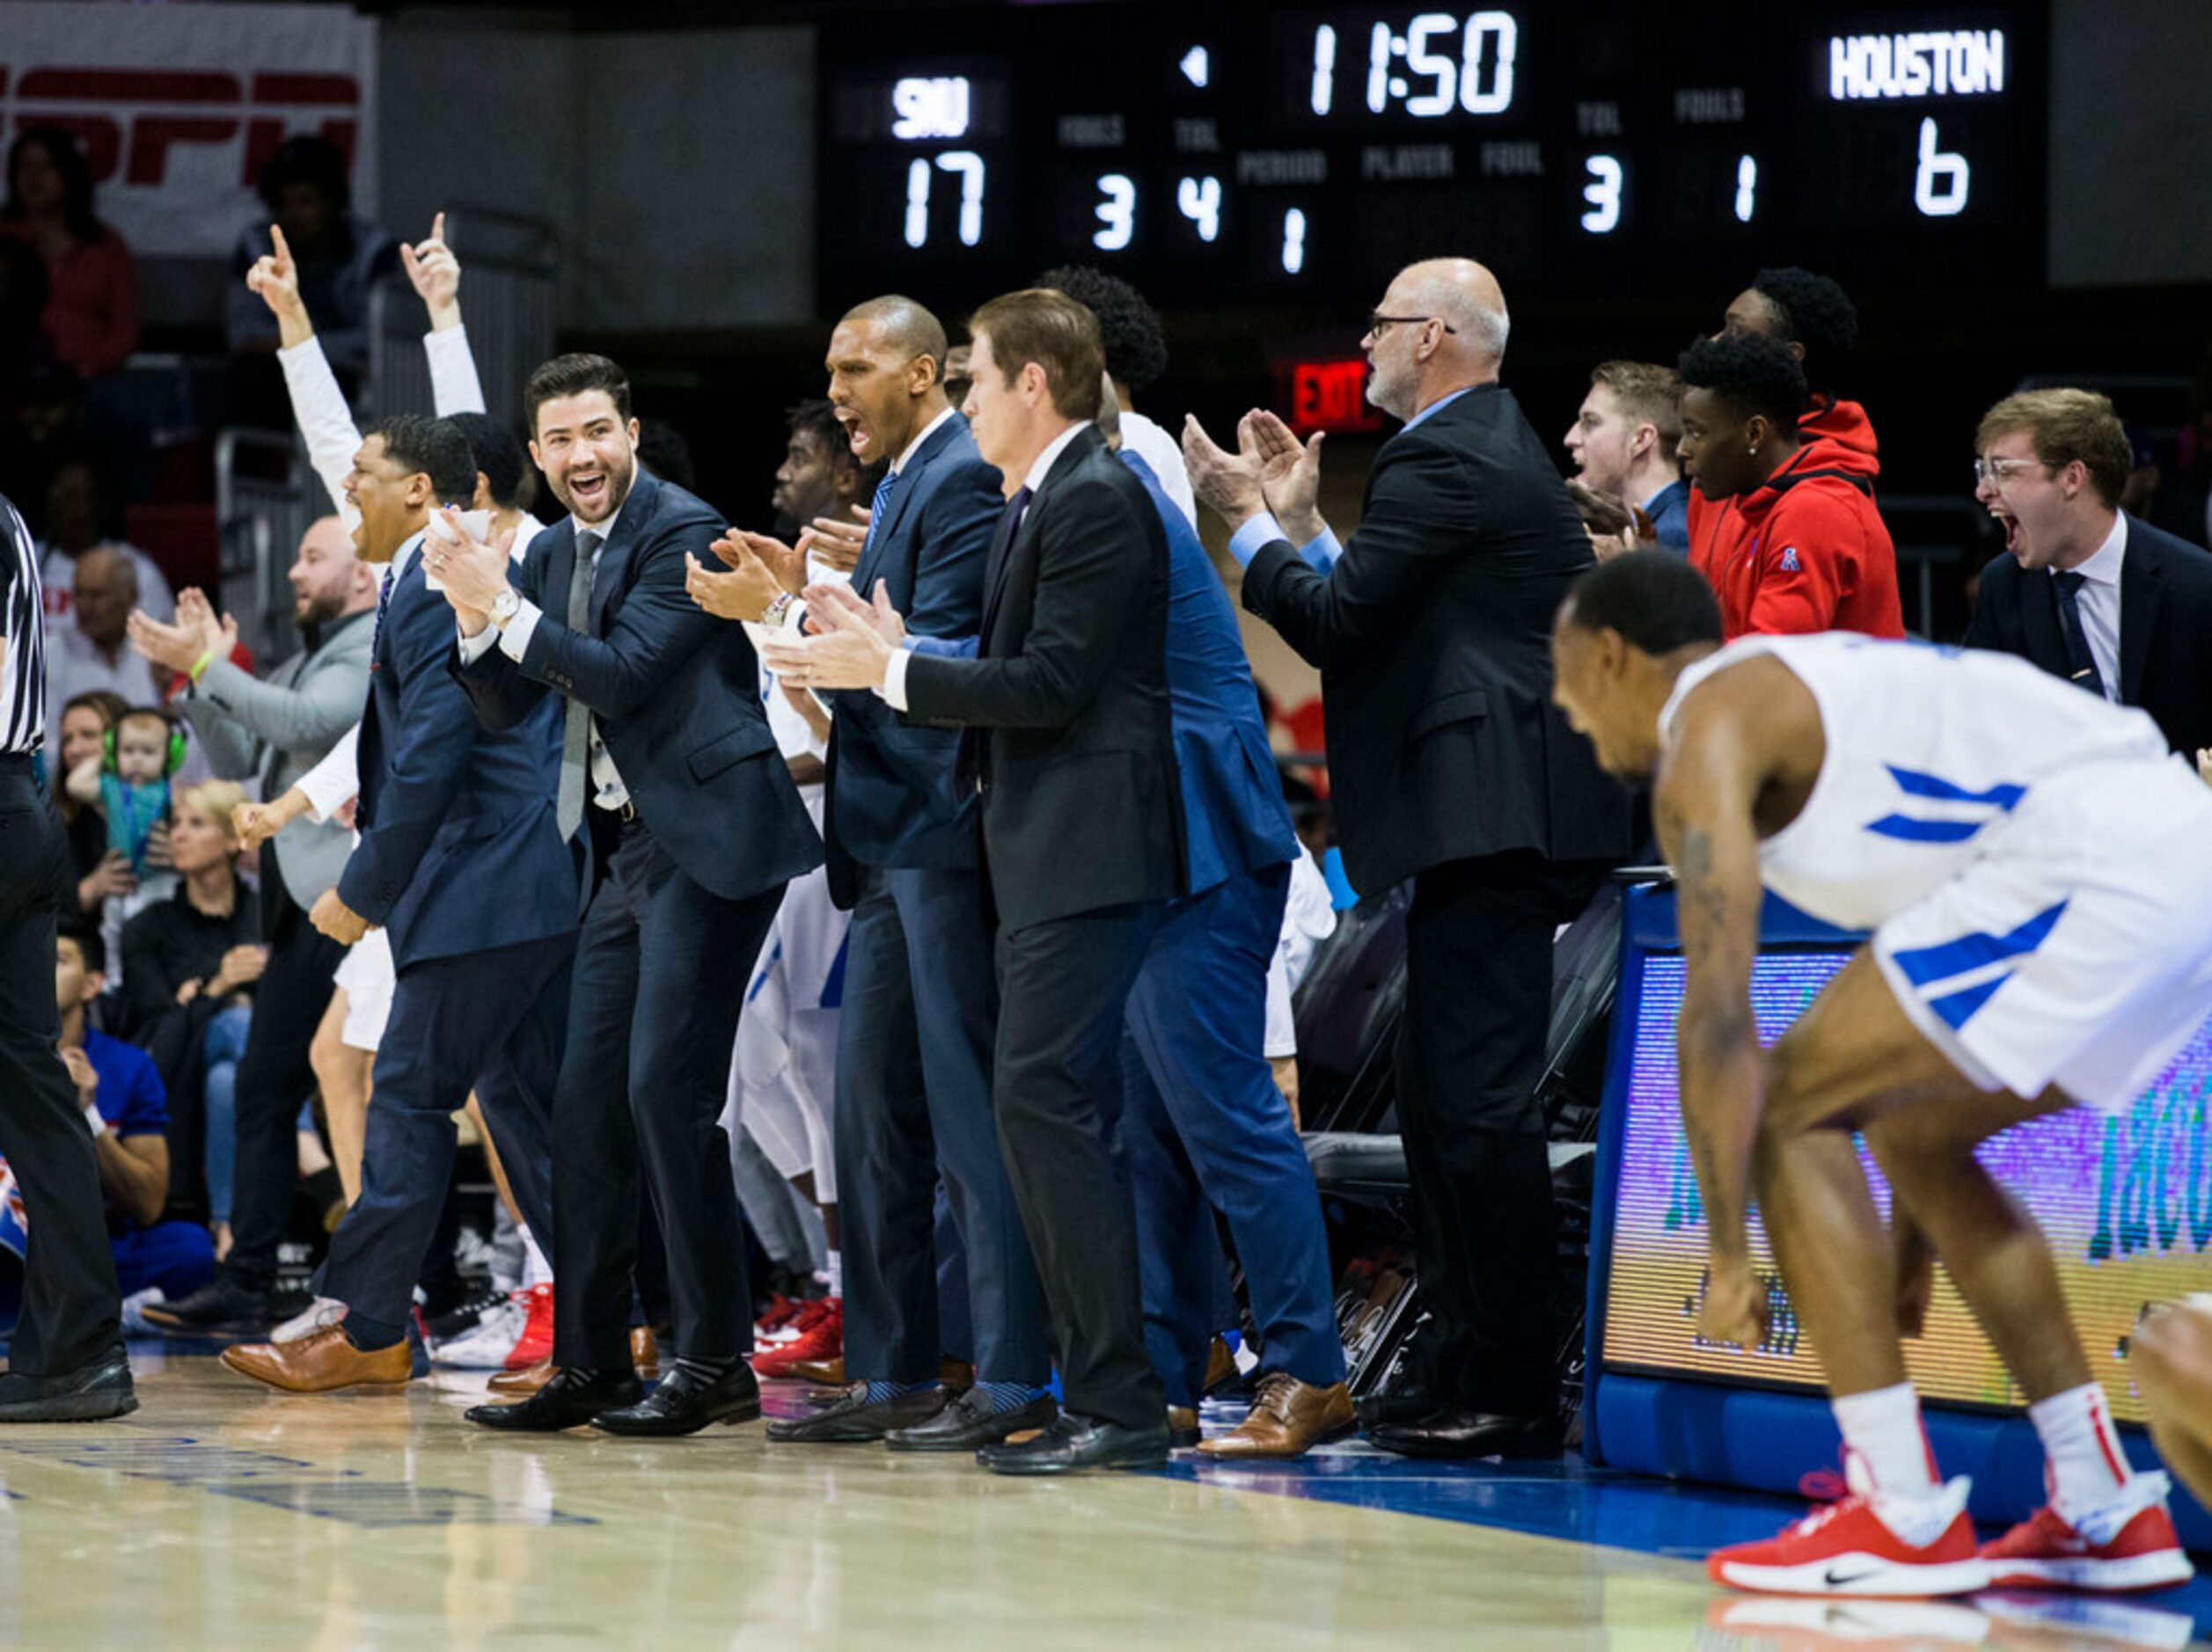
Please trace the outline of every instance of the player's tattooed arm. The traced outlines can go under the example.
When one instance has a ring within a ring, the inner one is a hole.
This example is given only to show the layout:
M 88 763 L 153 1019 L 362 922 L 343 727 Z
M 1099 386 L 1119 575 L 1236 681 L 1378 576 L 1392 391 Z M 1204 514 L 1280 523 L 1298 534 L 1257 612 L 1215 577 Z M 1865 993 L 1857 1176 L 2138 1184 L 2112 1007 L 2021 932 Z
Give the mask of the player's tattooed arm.
M 1682 1118 L 1705 1207 L 1715 1261 L 1748 1266 L 1747 1213 L 1751 1199 L 1754 1152 L 1763 1107 L 1764 1061 L 1751 1007 L 1750 979 L 1757 946 L 1762 894 L 1752 804 L 1758 787 L 1747 747 L 1726 720 L 1686 715 L 1655 792 L 1654 814 L 1661 846 L 1677 879 L 1678 926 L 1685 954 L 1686 986 L 1677 1029 Z

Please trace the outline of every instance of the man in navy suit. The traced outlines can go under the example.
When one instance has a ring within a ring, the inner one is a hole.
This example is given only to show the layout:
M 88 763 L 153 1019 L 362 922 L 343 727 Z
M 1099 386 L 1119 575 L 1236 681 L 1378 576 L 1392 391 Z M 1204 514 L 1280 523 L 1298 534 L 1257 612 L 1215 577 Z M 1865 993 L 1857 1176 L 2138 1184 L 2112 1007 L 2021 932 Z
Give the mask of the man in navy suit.
M 817 1443 L 885 1440 L 894 1450 L 973 1450 L 1052 1421 L 1040 1290 L 992 1116 L 991 1069 L 998 999 L 979 880 L 975 792 L 956 786 L 956 730 L 907 725 L 874 693 L 836 693 L 824 820 L 833 898 L 853 911 L 837 1074 L 835 1137 L 845 1259 L 845 1395 L 812 1414 L 770 1424 L 771 1439 Z M 831 399 L 862 463 L 889 460 L 853 583 L 883 592 L 918 636 L 971 638 L 980 627 L 987 549 L 1003 505 L 1001 472 L 985 460 L 941 386 L 946 336 L 936 317 L 908 298 L 889 296 L 860 305 L 839 320 L 827 353 Z M 802 559 L 773 541 L 748 535 L 732 573 L 693 574 L 696 598 L 727 617 L 800 622 L 792 596 L 802 580 Z M 949 1400 L 936 1380 L 944 1340 L 932 1265 L 933 1198 L 941 1174 L 965 1258 L 978 1383 Z
M 477 475 L 469 444 L 448 420 L 402 415 L 386 420 L 364 436 L 345 491 L 363 518 L 357 538 L 365 559 L 389 564 L 380 585 L 368 700 L 360 734 L 359 841 L 337 886 L 319 898 L 309 917 L 320 932 L 349 946 L 373 926 L 387 931 L 398 974 L 389 1024 L 377 1059 L 358 1197 L 334 1233 L 320 1293 L 348 1304 L 345 1319 L 291 1343 L 232 1346 L 223 1356 L 226 1366 L 278 1387 L 303 1393 L 408 1380 L 412 1361 L 405 1334 L 414 1286 L 433 1237 L 456 1146 L 451 1116 L 474 1085 L 525 1221 L 550 1232 L 549 1101 L 559 1059 L 575 931 L 573 866 L 556 829 L 549 796 L 557 774 L 559 723 L 550 706 L 499 732 L 483 730 L 451 676 L 452 611 L 427 581 L 422 551 L 433 504 L 468 502 Z
M 2048 389 L 2017 393 L 1989 410 L 1977 434 L 1977 497 L 2004 530 L 2008 552 L 1985 568 L 1966 645 L 2013 653 L 2118 704 L 2141 707 L 2155 718 L 2175 751 L 2192 756 L 2212 746 L 2212 555 L 2117 508 L 2134 457 L 2125 430 L 2107 398 L 2079 389 Z
M 687 558 L 714 541 L 720 521 L 699 500 L 639 470 L 627 378 L 604 356 L 570 354 L 541 365 L 524 389 L 533 457 L 569 517 L 538 534 L 510 586 L 505 550 L 462 538 L 428 554 L 461 626 L 455 672 L 487 728 L 509 727 L 553 711 L 563 725 L 560 764 L 548 780 L 562 837 L 584 830 L 603 873 L 589 899 L 576 966 L 569 1041 L 554 1098 L 554 1378 L 521 1404 L 474 1407 L 470 1420 L 494 1429 L 548 1432 L 587 1422 L 617 1434 L 678 1435 L 758 1415 L 743 1239 L 727 1137 L 719 1122 L 744 984 L 789 880 L 820 863 L 820 844 L 762 712 L 755 655 L 742 629 L 717 625 L 685 596 Z M 675 1366 L 649 1397 L 641 1398 L 627 1341 L 641 1171 L 664 1241 L 675 1324 Z
M 1143 457 L 1124 448 L 1120 457 L 1145 485 L 1166 529 L 1170 555 L 1166 662 L 1183 797 L 1189 895 L 1170 904 L 1127 1003 L 1121 1134 L 1128 1155 L 1139 1230 L 1148 1347 L 1180 1425 L 1192 1439 L 1213 1328 L 1207 1317 L 1220 1251 L 1212 1209 L 1227 1217 L 1263 1341 L 1255 1406 L 1235 1430 L 1198 1444 L 1207 1455 L 1232 1458 L 1292 1457 L 1355 1427 L 1317 1191 L 1294 1120 L 1264 1057 L 1267 973 L 1278 943 L 1292 862 L 1299 852 L 1233 608 L 1194 528 Z

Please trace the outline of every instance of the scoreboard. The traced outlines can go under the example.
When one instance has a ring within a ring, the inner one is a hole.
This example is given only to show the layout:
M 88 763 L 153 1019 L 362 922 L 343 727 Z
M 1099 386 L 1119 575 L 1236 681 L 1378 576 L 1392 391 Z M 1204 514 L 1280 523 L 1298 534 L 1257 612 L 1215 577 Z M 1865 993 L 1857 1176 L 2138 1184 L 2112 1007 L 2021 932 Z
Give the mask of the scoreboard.
M 898 9 L 823 28 L 820 42 L 818 275 L 824 308 L 895 286 L 955 302 L 1021 284 L 1056 262 L 1088 262 L 1124 274 L 1161 305 L 1367 305 L 1407 260 L 1462 252 L 1491 263 L 1513 296 L 1695 294 L 1706 308 L 1761 264 L 1798 262 L 1834 273 L 1856 292 L 1961 281 L 2037 288 L 2043 280 L 2047 24 L 2040 4 L 1674 7 L 1517 3 L 1475 9 L 1091 4 L 956 11 Z

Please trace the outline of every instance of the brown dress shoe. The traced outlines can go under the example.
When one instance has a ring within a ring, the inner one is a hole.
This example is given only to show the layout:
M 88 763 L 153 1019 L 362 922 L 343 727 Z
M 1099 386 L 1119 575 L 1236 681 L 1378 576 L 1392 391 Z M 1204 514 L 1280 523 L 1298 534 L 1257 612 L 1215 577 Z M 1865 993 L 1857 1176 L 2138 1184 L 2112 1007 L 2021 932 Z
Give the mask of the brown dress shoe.
M 1307 1385 L 1280 1371 L 1262 1377 L 1254 1404 L 1246 1419 L 1233 1432 L 1200 1442 L 1197 1450 L 1212 1458 L 1231 1459 L 1288 1458 L 1300 1455 L 1313 1446 L 1354 1431 L 1357 1414 L 1346 1384 L 1340 1382 L 1326 1389 Z
M 487 1384 L 487 1393 L 513 1397 L 528 1397 L 540 1391 L 550 1382 L 557 1369 L 548 1358 L 516 1371 L 503 1371 L 492 1376 Z
M 844 1360 L 840 1354 L 823 1360 L 795 1362 L 790 1368 L 791 1376 L 818 1386 L 842 1389 L 846 1385 Z
M 355 1386 L 403 1387 L 410 1379 L 412 1364 L 409 1347 L 404 1339 L 385 1349 L 364 1352 L 353 1344 L 341 1323 L 326 1327 L 298 1341 L 282 1344 L 235 1344 L 223 1349 L 220 1357 L 225 1367 L 279 1389 L 294 1393 L 324 1393 Z
M 1222 1385 L 1234 1379 L 1239 1374 L 1234 1355 L 1223 1337 L 1217 1335 L 1212 1339 L 1209 1349 L 1207 1363 L 1201 1385 L 1201 1393 L 1212 1393 Z
M 656 1339 L 651 1327 L 641 1325 L 631 1328 L 629 1337 L 632 1363 L 639 1378 L 642 1380 L 656 1378 L 660 1373 L 661 1364 Z
M 1184 1450 L 1198 1446 L 1202 1437 L 1198 1410 L 1195 1407 L 1171 1406 L 1166 1408 L 1171 1450 Z

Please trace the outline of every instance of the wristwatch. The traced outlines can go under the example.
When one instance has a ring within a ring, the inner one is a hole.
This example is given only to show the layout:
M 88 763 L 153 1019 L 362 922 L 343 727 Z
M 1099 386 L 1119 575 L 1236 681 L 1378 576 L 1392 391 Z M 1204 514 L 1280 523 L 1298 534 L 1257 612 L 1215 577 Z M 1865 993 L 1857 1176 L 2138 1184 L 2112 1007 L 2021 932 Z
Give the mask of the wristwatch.
M 795 599 L 793 594 L 785 592 L 772 600 L 764 610 L 759 623 L 771 627 L 781 627 Z
M 490 618 L 495 625 L 503 630 L 509 621 L 518 613 L 522 600 L 516 591 L 510 587 L 502 590 L 494 600 L 488 611 Z

